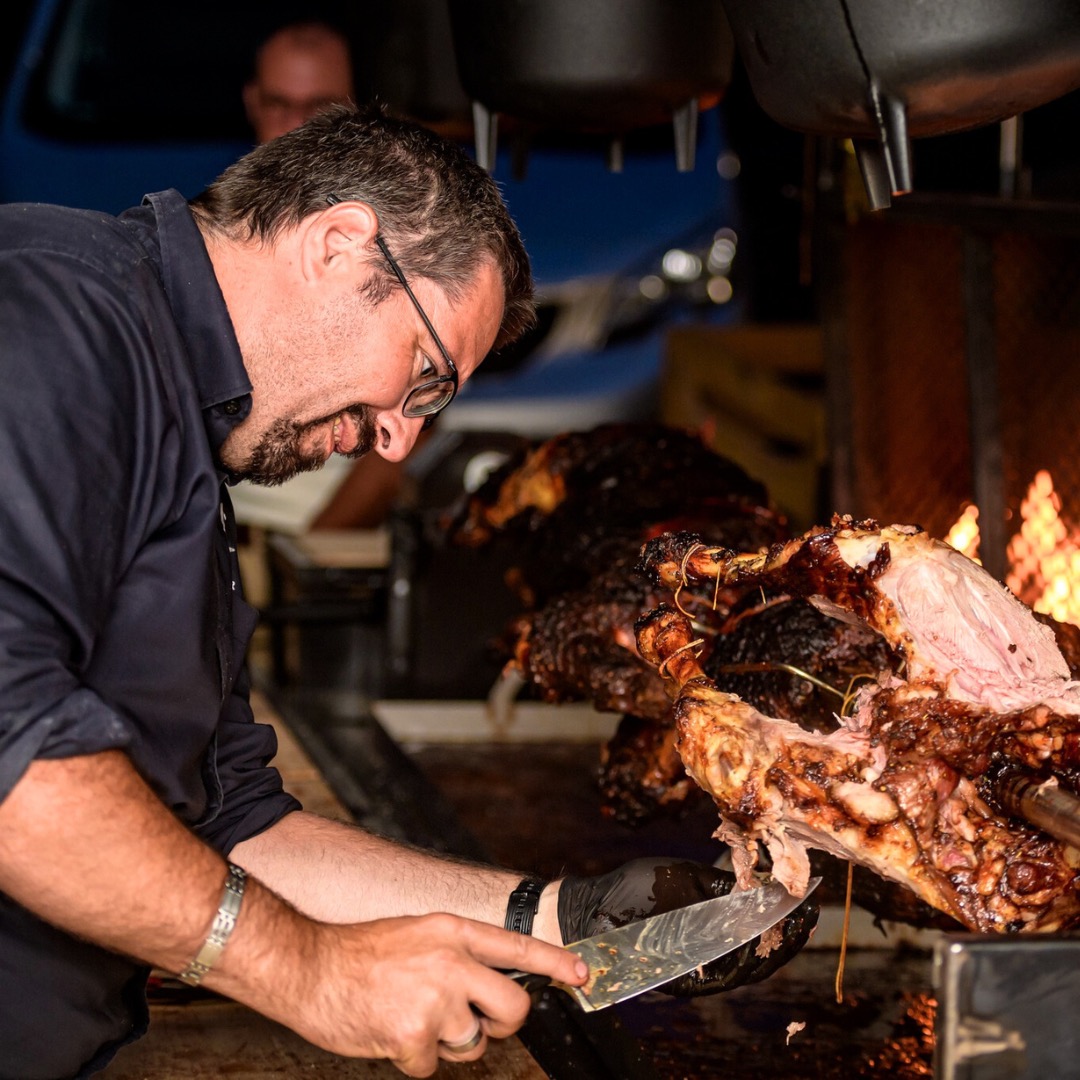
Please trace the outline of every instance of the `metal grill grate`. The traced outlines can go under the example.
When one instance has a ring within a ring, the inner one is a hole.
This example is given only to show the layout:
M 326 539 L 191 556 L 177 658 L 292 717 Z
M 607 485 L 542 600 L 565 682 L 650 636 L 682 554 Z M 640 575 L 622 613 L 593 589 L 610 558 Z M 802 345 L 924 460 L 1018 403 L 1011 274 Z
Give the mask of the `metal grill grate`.
M 934 535 L 944 537 L 967 502 L 977 502 L 975 475 L 990 457 L 990 475 L 999 477 L 1006 539 L 1018 528 L 1021 502 L 1039 469 L 1049 470 L 1062 503 L 1062 518 L 1074 528 L 1080 520 L 1080 208 L 1072 215 L 1058 208 L 1052 222 L 1040 215 L 1034 225 L 1021 213 L 960 213 L 952 206 L 907 214 L 891 212 L 861 220 L 846 229 L 840 307 L 843 330 L 846 388 L 841 408 L 833 407 L 833 441 L 848 441 L 851 475 L 837 478 L 837 509 L 857 516 L 921 524 Z M 972 447 L 972 397 L 974 392 L 990 396 L 997 437 Z M 972 238 L 988 252 L 988 273 L 981 285 L 969 262 Z M 849 431 L 835 431 L 847 411 Z
M 964 331 L 959 231 L 953 228 L 920 225 L 902 229 L 875 217 L 852 229 L 847 247 L 845 307 L 851 382 L 851 432 L 854 472 L 853 503 L 836 509 L 885 522 L 918 523 L 936 535 L 943 535 L 972 491 L 964 354 Z

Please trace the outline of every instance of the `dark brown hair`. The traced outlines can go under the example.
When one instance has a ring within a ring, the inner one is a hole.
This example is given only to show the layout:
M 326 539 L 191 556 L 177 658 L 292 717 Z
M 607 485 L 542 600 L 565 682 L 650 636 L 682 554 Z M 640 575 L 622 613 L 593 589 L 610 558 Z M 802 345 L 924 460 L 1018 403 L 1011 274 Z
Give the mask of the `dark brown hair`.
M 326 209 L 328 196 L 368 203 L 378 215 L 380 232 L 407 277 L 423 277 L 439 285 L 453 300 L 460 298 L 485 260 L 492 259 L 501 272 L 505 293 L 505 308 L 496 348 L 515 340 L 535 322 L 531 271 L 523 243 L 493 179 L 460 148 L 418 124 L 389 116 L 380 106 L 331 106 L 301 126 L 251 151 L 227 169 L 191 205 L 202 227 L 209 231 L 269 241 L 308 215 Z M 388 267 L 386 294 L 393 287 Z

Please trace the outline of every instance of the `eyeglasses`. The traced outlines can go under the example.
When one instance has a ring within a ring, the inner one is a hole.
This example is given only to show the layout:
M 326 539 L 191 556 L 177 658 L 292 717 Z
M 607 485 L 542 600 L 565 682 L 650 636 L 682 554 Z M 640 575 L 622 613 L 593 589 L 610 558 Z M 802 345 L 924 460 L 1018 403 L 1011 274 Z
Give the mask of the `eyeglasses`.
M 408 296 L 432 338 L 449 371 L 425 380 L 412 388 L 405 400 L 402 412 L 407 418 L 425 417 L 425 427 L 430 424 L 436 414 L 448 406 L 457 394 L 459 383 L 457 368 L 411 288 L 402 271 L 381 236 L 376 235 L 375 242 Z
M 447 372 L 424 380 L 410 390 L 402 407 L 403 415 L 408 418 L 424 417 L 424 428 L 431 424 L 435 416 L 449 405 L 458 392 L 459 380 L 457 368 L 415 295 L 399 265 L 390 252 L 384 240 L 377 234 L 375 238 L 376 245 L 405 291 L 420 317 L 447 366 Z M 339 196 L 331 194 L 325 200 L 332 205 L 343 201 Z

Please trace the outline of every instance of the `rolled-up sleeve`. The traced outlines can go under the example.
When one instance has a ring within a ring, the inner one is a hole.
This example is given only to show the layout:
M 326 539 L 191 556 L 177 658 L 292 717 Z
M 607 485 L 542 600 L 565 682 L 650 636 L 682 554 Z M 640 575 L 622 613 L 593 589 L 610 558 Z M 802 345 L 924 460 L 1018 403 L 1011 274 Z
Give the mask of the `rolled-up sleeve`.
M 237 843 L 264 831 L 290 812 L 301 809 L 301 803 L 285 791 L 279 771 L 270 764 L 277 752 L 278 744 L 275 729 L 268 724 L 254 721 L 247 699 L 247 681 L 244 675 L 223 710 L 216 737 L 216 778 L 221 790 L 220 811 L 209 821 L 199 825 L 197 830 L 210 845 L 227 854 Z
M 0 257 L 0 317 L 4 390 L 0 403 L 0 532 L 0 798 L 5 797 L 35 757 L 61 757 L 129 746 L 132 730 L 118 709 L 85 683 L 80 673 L 91 663 L 97 634 L 107 614 L 124 556 L 123 533 L 127 523 L 126 494 L 133 484 L 132 439 L 119 419 L 132 407 L 130 380 L 120 379 L 108 387 L 87 356 L 111 355 L 125 348 L 132 324 L 116 310 L 109 283 L 82 276 L 81 288 L 65 288 L 75 278 L 64 259 L 43 257 L 31 265 Z

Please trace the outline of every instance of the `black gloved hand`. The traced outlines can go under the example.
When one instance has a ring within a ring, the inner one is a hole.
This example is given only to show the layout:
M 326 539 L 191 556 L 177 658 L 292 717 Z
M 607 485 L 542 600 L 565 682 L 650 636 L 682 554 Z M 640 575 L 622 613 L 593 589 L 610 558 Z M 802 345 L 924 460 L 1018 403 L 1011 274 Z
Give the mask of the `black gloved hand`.
M 562 880 L 558 897 L 558 920 L 564 942 L 570 943 L 643 918 L 729 893 L 735 885 L 735 875 L 704 864 L 681 860 L 644 858 L 634 860 L 607 874 L 585 878 L 568 876 Z M 782 943 L 765 956 L 755 955 L 761 937 L 722 957 L 663 986 L 663 992 L 682 997 L 714 993 L 767 978 L 787 962 L 804 946 L 817 922 L 819 907 L 811 896 L 780 924 Z

